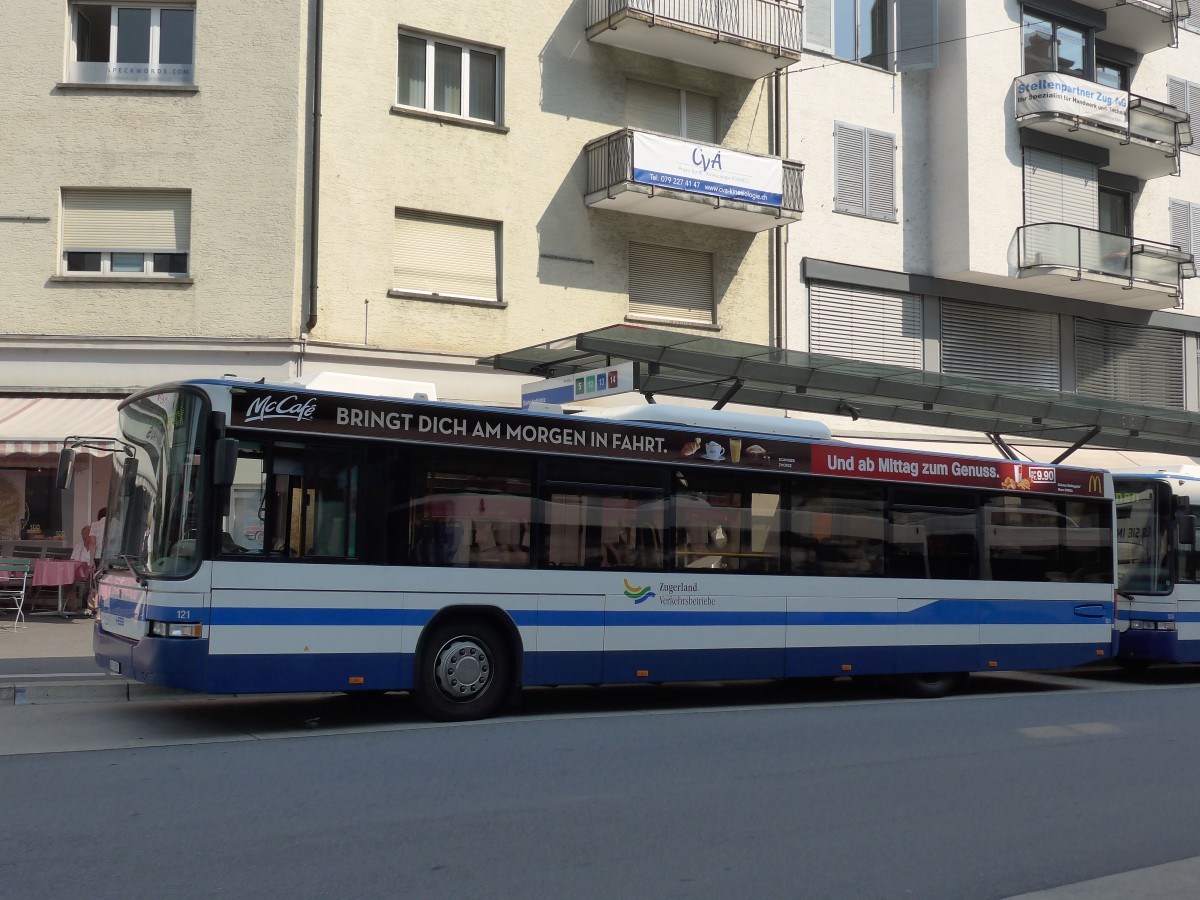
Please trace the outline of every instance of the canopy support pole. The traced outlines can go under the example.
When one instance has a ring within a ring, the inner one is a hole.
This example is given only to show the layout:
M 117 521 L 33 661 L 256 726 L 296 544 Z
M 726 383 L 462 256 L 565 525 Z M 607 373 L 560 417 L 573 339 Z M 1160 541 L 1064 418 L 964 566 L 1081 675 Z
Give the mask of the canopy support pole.
M 1059 464 L 1076 450 L 1083 446 L 1100 433 L 1101 427 L 1097 424 L 1086 434 L 1068 448 L 1053 461 L 1053 464 Z

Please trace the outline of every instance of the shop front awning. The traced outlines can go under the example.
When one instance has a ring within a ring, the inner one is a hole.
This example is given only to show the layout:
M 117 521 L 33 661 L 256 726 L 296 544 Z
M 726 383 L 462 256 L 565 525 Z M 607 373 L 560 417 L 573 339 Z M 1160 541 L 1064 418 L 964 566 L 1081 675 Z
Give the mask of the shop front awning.
M 1080 446 L 1192 456 L 1200 454 L 1200 412 L 1126 402 L 992 381 L 954 377 L 925 371 L 651 328 L 615 325 L 478 360 L 479 364 L 547 380 L 633 361 L 636 389 L 648 398 L 665 395 L 712 401 L 719 406 L 731 402 L 779 410 L 835 415 L 996 435 L 1001 441 L 1044 440 L 1066 447 L 1065 454 Z
M 117 407 L 121 398 L 97 397 L 0 397 L 0 455 L 5 457 L 22 456 L 39 456 L 59 453 L 67 436 L 113 437 L 117 435 Z M 106 451 L 80 446 L 80 452 L 100 454 Z

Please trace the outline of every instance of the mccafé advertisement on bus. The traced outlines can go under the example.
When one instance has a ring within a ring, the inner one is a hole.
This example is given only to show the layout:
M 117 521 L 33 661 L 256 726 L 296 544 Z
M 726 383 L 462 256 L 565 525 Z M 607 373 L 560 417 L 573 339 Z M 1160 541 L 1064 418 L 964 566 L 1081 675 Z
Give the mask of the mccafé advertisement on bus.
M 657 427 L 610 420 L 448 406 L 436 404 L 310 394 L 263 388 L 234 391 L 231 426 L 263 430 L 342 437 L 410 441 L 428 444 L 562 454 L 584 457 L 685 463 L 718 467 L 817 474 L 901 482 L 1089 496 L 1103 496 L 1103 476 L 1097 472 L 998 460 L 984 460 L 844 445 L 782 440 L 756 435 L 741 436 L 694 429 Z

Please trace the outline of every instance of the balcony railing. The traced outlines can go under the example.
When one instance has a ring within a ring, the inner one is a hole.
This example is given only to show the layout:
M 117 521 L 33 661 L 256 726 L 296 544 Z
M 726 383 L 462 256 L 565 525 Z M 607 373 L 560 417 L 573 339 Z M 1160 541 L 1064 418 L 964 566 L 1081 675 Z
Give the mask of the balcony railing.
M 1067 277 L 1076 282 L 1088 280 L 1122 281 L 1121 290 L 1143 290 L 1144 296 L 1128 305 L 1150 308 L 1172 305 L 1179 297 L 1183 270 L 1193 264 L 1192 255 L 1177 246 L 1063 223 L 1036 223 L 1018 228 L 1017 251 L 1017 267 L 1021 276 L 1044 274 Z M 1172 302 L 1157 302 L 1146 292 L 1153 292 Z
M 795 0 L 587 0 L 587 37 L 591 40 L 754 79 L 801 59 L 803 34 L 801 5 Z
M 586 144 L 587 184 L 586 204 L 635 213 L 749 231 L 761 231 L 799 221 L 803 208 L 803 164 L 773 156 L 751 154 L 650 132 L 623 129 Z
M 1012 93 L 1015 119 L 1019 127 L 1060 134 L 1074 140 L 1109 150 L 1108 169 L 1144 179 L 1177 172 L 1179 148 L 1192 144 L 1192 135 L 1187 113 L 1169 104 L 1061 73 L 1045 72 L 1022 75 L 1014 79 Z
M 68 63 L 67 82 L 73 84 L 106 84 L 179 87 L 196 85 L 195 65 L 191 63 L 159 63 L 86 62 L 72 61 Z

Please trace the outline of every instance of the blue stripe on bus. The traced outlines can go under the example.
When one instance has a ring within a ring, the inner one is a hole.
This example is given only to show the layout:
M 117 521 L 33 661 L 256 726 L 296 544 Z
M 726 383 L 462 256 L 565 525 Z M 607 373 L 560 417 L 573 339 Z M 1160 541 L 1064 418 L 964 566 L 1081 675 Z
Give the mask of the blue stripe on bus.
M 866 611 L 664 610 L 549 610 L 521 609 L 507 611 L 516 625 L 531 627 L 640 627 L 673 626 L 724 627 L 733 626 L 836 626 L 1053 624 L 1079 621 L 1075 607 L 1086 606 L 1105 609 L 1105 615 L 1113 615 L 1107 604 L 1036 601 L 946 600 L 928 602 L 910 611 Z M 213 626 L 424 626 L 438 610 L 431 609 L 221 607 L 210 611 Z M 175 618 L 175 607 L 152 607 L 142 614 L 148 618 Z M 116 612 L 112 603 L 108 610 Z

